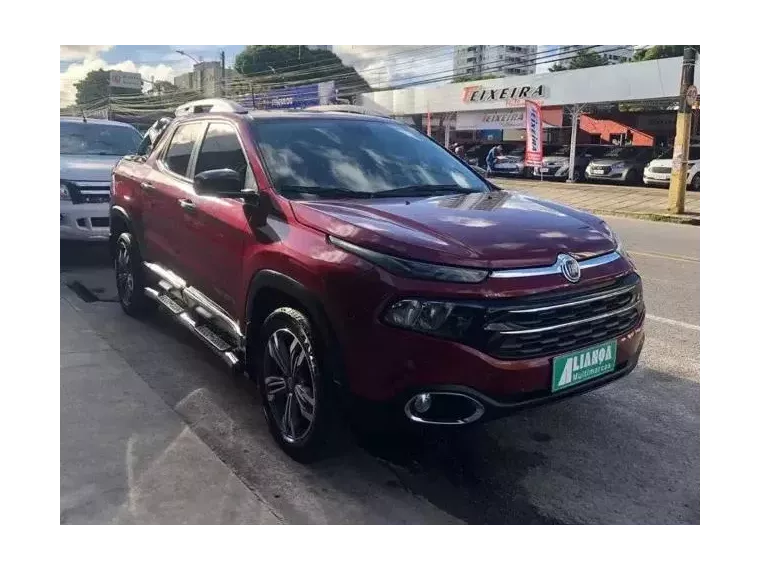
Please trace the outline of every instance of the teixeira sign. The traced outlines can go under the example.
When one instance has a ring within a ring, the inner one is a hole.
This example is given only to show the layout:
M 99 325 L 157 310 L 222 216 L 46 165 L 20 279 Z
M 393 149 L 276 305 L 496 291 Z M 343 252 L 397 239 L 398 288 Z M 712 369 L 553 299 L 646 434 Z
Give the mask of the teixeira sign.
M 466 103 L 502 102 L 507 103 L 514 100 L 537 99 L 542 99 L 546 98 L 548 94 L 548 88 L 544 85 L 523 85 L 521 86 L 498 88 L 487 88 L 485 89 L 480 86 L 469 86 L 464 88 L 463 93 L 462 101 Z

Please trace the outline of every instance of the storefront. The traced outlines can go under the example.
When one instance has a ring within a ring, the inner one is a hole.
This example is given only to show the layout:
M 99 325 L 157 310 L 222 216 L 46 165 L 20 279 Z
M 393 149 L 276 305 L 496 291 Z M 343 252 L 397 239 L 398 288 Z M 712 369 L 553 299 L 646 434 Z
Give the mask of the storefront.
M 532 100 L 541 103 L 543 119 L 543 137 L 545 142 L 561 144 L 570 142 L 573 115 L 579 117 L 577 143 L 661 145 L 671 142 L 675 134 L 675 107 L 679 93 L 682 57 L 659 60 L 636 62 L 529 76 L 507 77 L 468 83 L 455 83 L 434 87 L 420 87 L 370 93 L 359 96 L 357 104 L 370 106 L 415 126 L 424 132 L 428 132 L 442 143 L 469 142 L 522 141 L 525 135 L 525 100 Z M 699 88 L 699 61 L 695 73 L 695 83 Z

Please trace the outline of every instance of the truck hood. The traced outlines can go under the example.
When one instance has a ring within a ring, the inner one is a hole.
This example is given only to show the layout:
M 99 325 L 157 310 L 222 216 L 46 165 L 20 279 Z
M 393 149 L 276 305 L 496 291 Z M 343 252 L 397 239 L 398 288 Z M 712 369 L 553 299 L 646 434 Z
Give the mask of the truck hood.
M 406 258 L 443 264 L 487 268 L 508 268 L 552 265 L 560 252 L 570 253 L 581 259 L 613 251 L 617 245 L 597 217 L 564 206 L 504 191 L 500 192 L 449 195 L 425 198 L 380 198 L 367 200 L 315 201 L 291 202 L 296 218 L 302 223 L 325 233 L 367 248 Z
M 74 155 L 60 154 L 60 177 L 62 180 L 95 182 L 111 182 L 111 170 L 122 157 L 110 155 L 106 156 L 98 155 Z

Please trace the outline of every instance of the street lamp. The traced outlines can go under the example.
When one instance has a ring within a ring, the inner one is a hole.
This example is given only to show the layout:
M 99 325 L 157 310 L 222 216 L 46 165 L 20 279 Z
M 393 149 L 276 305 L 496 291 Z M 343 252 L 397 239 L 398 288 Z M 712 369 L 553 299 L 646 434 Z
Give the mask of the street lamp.
M 197 64 L 201 63 L 200 61 L 191 55 L 182 50 L 178 49 L 174 51 L 179 54 L 187 57 L 193 61 Z M 203 83 L 203 68 L 201 67 L 199 71 L 200 85 L 200 90 L 202 94 L 205 94 L 205 91 Z

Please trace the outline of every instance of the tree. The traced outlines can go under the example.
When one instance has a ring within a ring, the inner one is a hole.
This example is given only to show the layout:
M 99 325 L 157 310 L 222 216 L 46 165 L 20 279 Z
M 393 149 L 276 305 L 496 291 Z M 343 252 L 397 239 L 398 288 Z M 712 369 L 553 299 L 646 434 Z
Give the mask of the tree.
M 456 83 L 475 81 L 494 79 L 499 78 L 499 75 L 489 74 L 482 74 L 484 75 L 472 76 L 467 76 L 465 75 L 454 79 L 453 82 Z
M 168 94 L 176 92 L 179 88 L 169 81 L 159 80 L 154 82 L 151 88 L 148 92 L 149 94 L 154 95 Z
M 127 88 L 123 87 L 111 87 L 109 92 L 109 84 L 110 76 L 109 72 L 99 68 L 99 70 L 90 71 L 85 78 L 75 84 L 76 90 L 76 103 L 80 105 L 86 104 L 100 100 L 107 99 L 109 95 L 124 95 L 140 93 L 140 89 Z
M 700 50 L 700 45 L 653 45 L 646 48 L 640 49 L 635 52 L 633 58 L 634 61 L 641 61 L 675 57 L 683 56 L 685 47 L 693 47 L 698 54 Z
M 608 60 L 598 53 L 585 48 L 577 49 L 576 54 L 572 58 L 561 63 L 557 62 L 552 65 L 549 69 L 550 72 L 564 71 L 568 70 L 603 66 L 608 64 Z
M 367 82 L 351 67 L 344 65 L 338 56 L 328 50 L 312 49 L 302 45 L 249 45 L 241 53 L 236 56 L 234 69 L 243 76 L 253 77 L 267 75 L 261 82 L 290 83 L 304 85 L 311 81 L 316 83 L 333 80 L 340 93 L 353 94 L 372 91 Z

